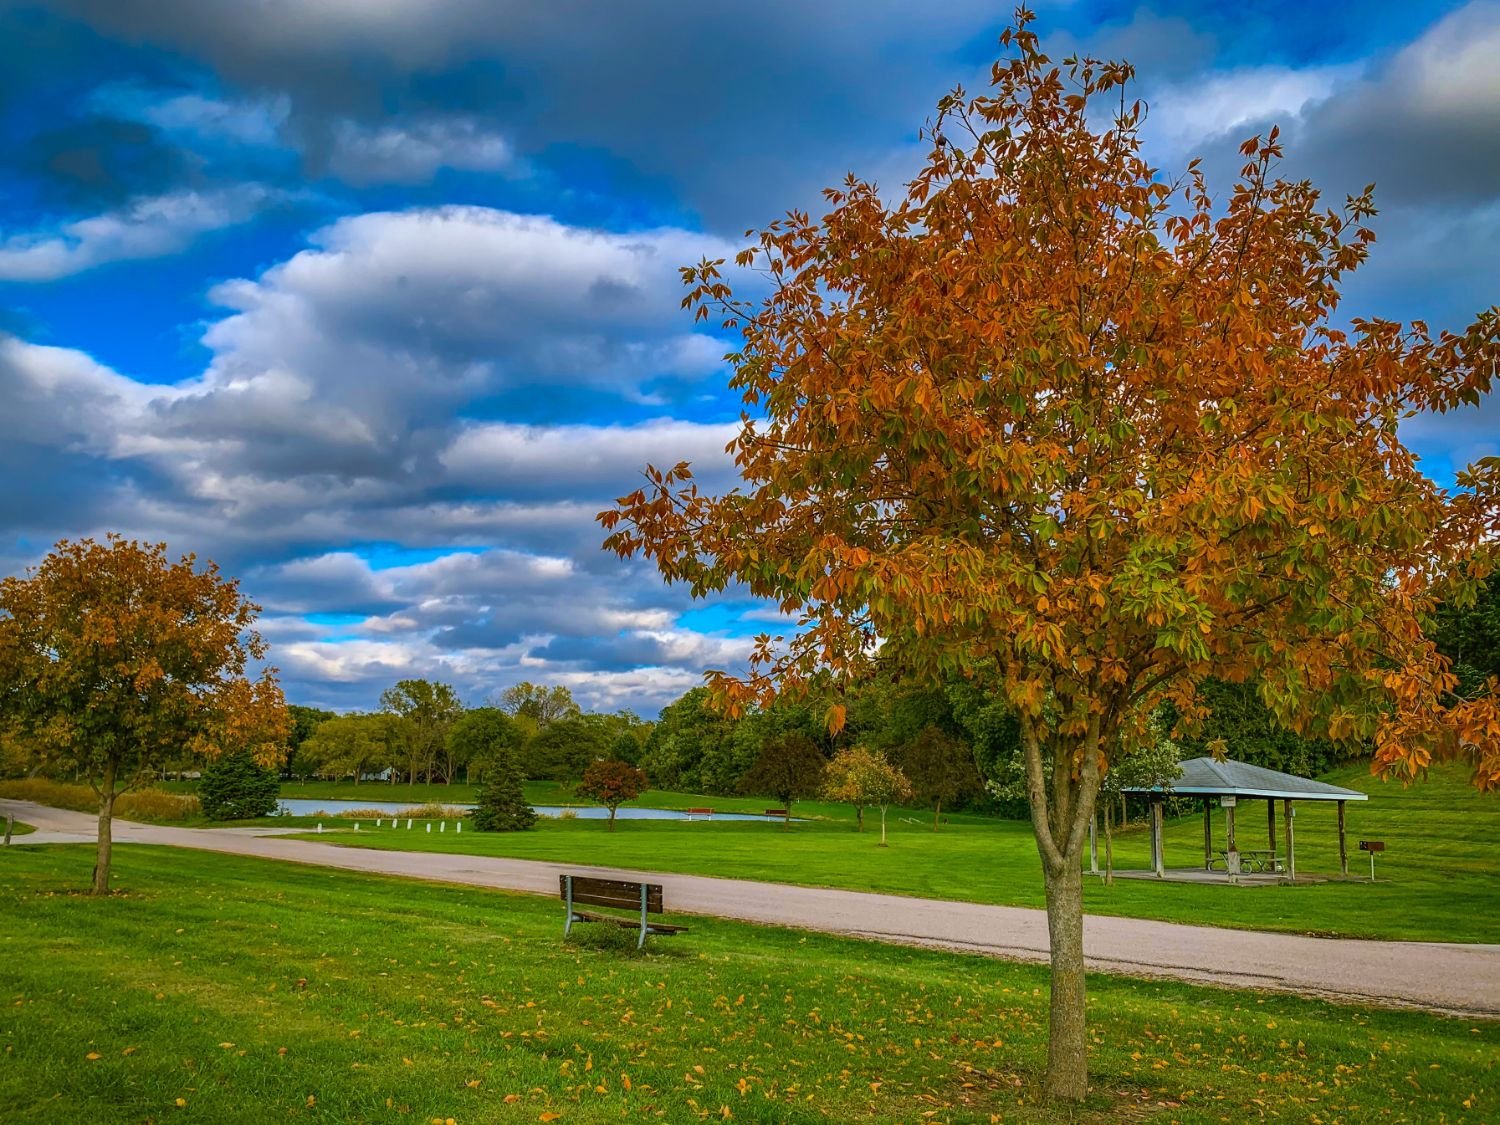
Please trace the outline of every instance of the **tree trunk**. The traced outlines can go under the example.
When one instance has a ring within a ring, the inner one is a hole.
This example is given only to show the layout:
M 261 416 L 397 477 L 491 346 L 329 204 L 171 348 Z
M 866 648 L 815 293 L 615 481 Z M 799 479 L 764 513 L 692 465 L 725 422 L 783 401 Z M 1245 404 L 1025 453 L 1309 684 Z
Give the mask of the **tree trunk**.
M 98 822 L 96 864 L 94 868 L 91 893 L 97 895 L 107 895 L 109 891 L 110 872 L 112 856 L 112 814 L 116 796 L 117 766 L 111 760 L 107 765 L 100 790 L 100 808 Z
M 1088 732 L 1078 744 L 1062 741 L 1047 748 L 1054 767 L 1051 779 L 1046 777 L 1040 733 L 1029 716 L 1022 712 L 1021 722 L 1028 804 L 1043 871 L 1050 944 L 1049 1048 L 1044 1093 L 1050 1101 L 1078 1103 L 1086 1099 L 1088 1088 L 1083 931 L 1082 856 L 1088 826 L 1093 816 L 1102 768 L 1099 748 L 1104 741 L 1097 716 L 1090 715 Z M 1076 774 L 1066 763 L 1078 761 Z
M 939 831 L 941 803 L 942 803 L 940 798 L 935 801 L 934 813 L 933 830 L 935 832 Z
M 615 829 L 615 822 L 616 808 L 612 805 L 609 809 L 608 831 L 613 832 Z
M 1044 1091 L 1051 1100 L 1081 1102 L 1087 1095 L 1087 1057 L 1085 1023 L 1085 986 L 1083 945 L 1082 874 L 1078 857 L 1067 857 L 1060 873 L 1044 869 L 1050 945 L 1051 974 L 1048 1065 Z

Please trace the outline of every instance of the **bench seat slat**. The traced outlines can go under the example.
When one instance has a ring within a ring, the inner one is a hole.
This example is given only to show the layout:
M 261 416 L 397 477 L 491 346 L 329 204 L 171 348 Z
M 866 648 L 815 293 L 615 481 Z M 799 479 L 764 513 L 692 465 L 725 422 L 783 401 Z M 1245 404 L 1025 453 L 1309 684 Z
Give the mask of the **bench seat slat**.
M 582 876 L 572 876 L 572 902 L 611 908 L 626 909 L 639 912 L 641 904 L 641 884 L 626 881 L 602 879 Z M 657 884 L 646 884 L 646 912 L 658 914 L 664 913 L 662 885 Z M 566 900 L 568 896 L 568 875 L 560 875 L 560 898 Z
M 638 920 L 598 914 L 575 909 L 573 913 L 576 920 L 600 923 L 608 923 L 629 929 L 637 929 L 639 925 Z M 657 922 L 650 922 L 647 928 L 649 933 L 670 934 L 687 932 L 687 927 Z

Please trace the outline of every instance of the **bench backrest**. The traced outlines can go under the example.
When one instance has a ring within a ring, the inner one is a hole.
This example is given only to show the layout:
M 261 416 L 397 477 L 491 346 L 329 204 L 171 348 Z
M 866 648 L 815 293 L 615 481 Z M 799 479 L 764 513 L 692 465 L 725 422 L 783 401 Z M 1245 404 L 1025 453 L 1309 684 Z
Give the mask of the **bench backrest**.
M 639 911 L 641 904 L 641 889 L 645 886 L 647 913 L 664 914 L 662 885 L 568 875 L 560 875 L 560 896 L 565 902 L 568 898 L 568 881 L 572 881 L 572 903 Z
M 684 810 L 687 815 L 712 815 L 714 811 L 712 808 L 688 808 Z
M 768 816 L 785 817 L 789 815 L 789 809 L 766 809 L 763 815 Z

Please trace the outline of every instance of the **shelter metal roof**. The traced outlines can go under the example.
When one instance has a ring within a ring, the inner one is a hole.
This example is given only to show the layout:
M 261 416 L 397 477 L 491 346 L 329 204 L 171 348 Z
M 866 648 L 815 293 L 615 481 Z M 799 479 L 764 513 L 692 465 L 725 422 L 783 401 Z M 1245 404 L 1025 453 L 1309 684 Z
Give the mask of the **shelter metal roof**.
M 1181 776 L 1165 785 L 1125 787 L 1121 791 L 1128 793 L 1163 793 L 1192 796 L 1231 796 L 1252 798 L 1336 801 L 1368 801 L 1368 794 L 1226 758 L 1199 757 L 1180 762 Z

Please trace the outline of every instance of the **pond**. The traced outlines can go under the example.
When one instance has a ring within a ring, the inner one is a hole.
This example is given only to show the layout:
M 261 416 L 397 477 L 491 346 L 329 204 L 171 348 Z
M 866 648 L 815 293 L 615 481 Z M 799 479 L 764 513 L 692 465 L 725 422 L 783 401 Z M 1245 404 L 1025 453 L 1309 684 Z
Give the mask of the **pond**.
M 358 809 L 389 815 L 402 814 L 416 806 L 409 801 L 308 799 L 280 799 L 279 812 L 283 815 L 309 816 L 324 813 L 331 817 L 345 815 Z M 699 814 L 689 816 L 685 811 L 636 807 L 621 807 L 617 812 L 617 819 L 672 820 L 697 822 L 726 820 L 753 821 L 772 819 L 761 815 L 740 813 L 716 812 L 710 817 Z M 567 806 L 568 810 L 581 819 L 607 819 L 609 810 L 601 806 Z M 542 816 L 558 817 L 564 810 L 564 806 L 539 805 L 533 807 Z M 446 807 L 467 810 L 473 805 L 453 802 L 442 802 Z

